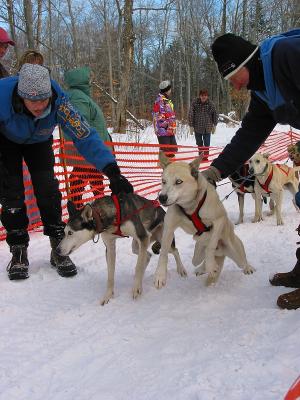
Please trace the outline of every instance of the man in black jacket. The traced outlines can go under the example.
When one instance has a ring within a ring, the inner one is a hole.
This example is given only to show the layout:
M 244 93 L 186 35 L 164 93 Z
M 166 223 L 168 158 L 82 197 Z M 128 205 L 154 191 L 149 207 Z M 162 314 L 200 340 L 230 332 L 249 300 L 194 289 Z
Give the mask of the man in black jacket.
M 214 183 L 226 177 L 247 161 L 259 148 L 270 134 L 277 123 L 288 124 L 300 130 L 300 76 L 299 72 L 300 60 L 300 28 L 272 37 L 263 41 L 259 47 L 241 37 L 228 33 L 217 38 L 211 46 L 213 56 L 218 66 L 220 74 L 238 90 L 245 87 L 251 91 L 251 98 L 248 111 L 242 121 L 241 127 L 236 133 L 232 140 L 204 173 L 207 179 Z M 279 296 L 277 303 L 280 308 L 295 309 L 300 307 L 300 251 L 296 251 L 297 263 L 292 272 L 276 274 L 270 281 L 272 285 L 299 288 L 292 292 Z

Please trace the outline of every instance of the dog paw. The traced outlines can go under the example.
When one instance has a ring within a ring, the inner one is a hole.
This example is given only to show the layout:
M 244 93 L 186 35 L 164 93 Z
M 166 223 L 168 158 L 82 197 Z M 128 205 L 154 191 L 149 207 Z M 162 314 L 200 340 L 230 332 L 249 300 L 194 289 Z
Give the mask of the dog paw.
M 182 277 L 187 277 L 187 272 L 183 266 L 177 266 L 177 273 Z
M 204 261 L 201 265 L 196 268 L 195 269 L 195 275 L 198 276 L 202 275 L 206 273 L 205 265 Z
M 246 266 L 243 270 L 244 274 L 249 275 L 255 272 L 256 270 L 255 268 L 250 265 L 246 265 Z
M 252 220 L 252 223 L 256 223 L 264 220 L 263 219 L 261 216 L 256 216 L 258 217 L 254 217 Z
M 142 286 L 137 286 L 133 287 L 132 291 L 132 295 L 134 300 L 138 298 L 142 293 Z
M 284 225 L 284 223 L 282 219 L 278 219 L 280 220 L 277 220 L 277 226 L 282 225 Z
M 114 293 L 111 291 L 110 291 L 106 293 L 104 297 L 100 300 L 100 304 L 103 306 L 109 302 L 111 298 L 113 298 Z
M 166 285 L 166 275 L 164 274 L 156 274 L 155 277 L 154 284 L 157 289 L 160 289 Z
M 210 286 L 216 283 L 218 279 L 220 272 L 221 271 L 214 269 L 216 270 L 210 271 L 206 280 L 206 286 Z

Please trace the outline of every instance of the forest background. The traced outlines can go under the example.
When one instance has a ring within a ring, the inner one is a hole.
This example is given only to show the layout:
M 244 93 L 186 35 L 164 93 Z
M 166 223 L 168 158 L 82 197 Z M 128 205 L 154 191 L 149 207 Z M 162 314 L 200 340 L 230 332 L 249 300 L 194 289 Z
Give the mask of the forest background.
M 0 0 L 0 25 L 9 31 L 16 45 L 8 54 L 4 62 L 12 74 L 16 72 L 17 61 L 23 51 L 29 48 L 41 51 L 51 72 L 52 77 L 63 85 L 63 74 L 65 70 L 84 65 L 90 66 L 93 72 L 93 96 L 105 112 L 109 125 L 114 126 L 116 132 L 124 131 L 126 124 L 126 109 L 139 119 L 151 121 L 151 109 L 158 91 L 158 85 L 161 80 L 170 79 L 174 85 L 172 97 L 178 119 L 185 121 L 191 101 L 198 93 L 200 88 L 207 88 L 219 112 L 226 114 L 230 111 L 235 111 L 237 119 L 241 119 L 247 108 L 248 100 L 248 91 L 237 92 L 221 79 L 211 53 L 210 46 L 214 39 L 223 33 L 230 32 L 240 35 L 254 43 L 258 43 L 266 37 L 300 26 L 300 0 L 112 0 L 87 0 L 83 2 L 75 0 Z

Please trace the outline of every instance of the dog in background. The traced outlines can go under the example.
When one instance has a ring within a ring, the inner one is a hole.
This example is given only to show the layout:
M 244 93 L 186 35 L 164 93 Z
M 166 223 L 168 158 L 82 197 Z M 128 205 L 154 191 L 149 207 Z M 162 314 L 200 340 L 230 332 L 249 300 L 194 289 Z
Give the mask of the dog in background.
M 230 258 L 247 274 L 251 274 L 254 270 L 248 262 L 242 242 L 235 233 L 233 224 L 228 218 L 226 211 L 215 189 L 198 170 L 202 155 L 189 164 L 185 162 L 172 162 L 160 151 L 159 158 L 163 170 L 161 191 L 159 195 L 159 199 L 162 205 L 168 207 L 165 218 L 161 248 L 158 264 L 155 274 L 155 285 L 157 289 L 166 286 L 168 257 L 168 252 L 172 242 L 175 230 L 180 227 L 187 233 L 192 235 L 196 243 L 192 262 L 194 266 L 199 266 L 196 270 L 196 274 L 209 273 L 205 284 L 209 285 L 216 282 L 222 269 L 226 255 Z
M 228 177 L 232 184 L 232 186 L 237 194 L 239 207 L 239 218 L 235 224 L 237 225 L 243 223 L 244 215 L 244 198 L 247 193 L 251 194 L 253 199 L 255 199 L 254 189 L 254 185 L 255 179 L 254 175 L 251 175 L 249 171 L 249 164 L 247 163 L 238 168 L 237 170 Z M 270 206 L 270 215 L 274 213 L 274 204 L 272 199 L 270 199 L 269 208 Z M 263 196 L 262 200 L 267 204 L 267 198 Z
M 269 155 L 267 154 L 255 153 L 248 162 L 250 167 L 249 171 L 254 174 L 256 179 L 254 187 L 255 195 L 255 216 L 253 222 L 258 222 L 262 220 L 262 207 L 261 196 L 271 195 L 269 196 L 274 202 L 274 207 L 277 221 L 277 225 L 282 225 L 283 221 L 281 212 L 283 191 L 285 189 L 289 190 L 293 196 L 293 203 L 296 209 L 298 210 L 294 200 L 296 192 L 298 191 L 298 180 L 295 175 L 296 171 L 300 170 L 300 167 L 291 168 L 284 164 L 274 164 L 269 161 Z
M 114 292 L 114 278 L 116 258 L 116 239 L 122 237 L 128 236 L 133 238 L 132 243 L 132 249 L 133 253 L 138 255 L 135 270 L 134 283 L 132 291 L 133 298 L 136 299 L 142 292 L 142 282 L 145 270 L 151 258 L 151 254 L 148 250 L 150 243 L 155 242 L 152 247 L 153 252 L 159 253 L 161 240 L 162 236 L 165 212 L 162 207 L 147 199 L 136 194 L 127 194 L 123 193 L 117 196 L 105 196 L 96 200 L 92 204 L 88 204 L 78 211 L 72 202 L 68 202 L 68 209 L 70 218 L 65 228 L 65 236 L 57 247 L 56 251 L 61 255 L 69 255 L 87 241 L 93 240 L 96 235 L 100 233 L 106 248 L 106 257 L 108 272 L 108 277 L 106 293 L 101 301 L 101 305 L 107 304 L 113 296 Z M 177 249 L 175 245 L 174 235 L 170 243 L 169 252 L 174 256 L 177 266 L 177 271 L 182 277 L 187 275 L 182 263 Z
M 293 167 L 295 167 L 300 166 L 300 141 L 297 142 L 297 143 L 289 145 L 287 148 L 287 150 L 289 157 L 293 163 Z M 299 181 L 299 174 L 297 170 L 296 172 L 296 176 Z

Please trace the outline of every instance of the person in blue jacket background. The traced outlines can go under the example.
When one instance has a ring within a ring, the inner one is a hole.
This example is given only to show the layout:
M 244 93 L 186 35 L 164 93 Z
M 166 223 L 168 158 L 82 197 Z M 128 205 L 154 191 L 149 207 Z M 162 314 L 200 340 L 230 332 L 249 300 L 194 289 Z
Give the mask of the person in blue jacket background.
M 7 267 L 9 279 L 23 279 L 28 278 L 28 263 L 27 249 L 29 242 L 29 236 L 27 231 L 28 221 L 24 199 L 24 192 L 22 164 L 24 158 L 30 172 L 36 198 L 44 228 L 44 234 L 50 237 L 51 251 L 50 262 L 57 270 L 60 275 L 65 277 L 72 276 L 77 273 L 76 267 L 68 256 L 62 257 L 56 253 L 56 247 L 64 235 L 64 225 L 62 221 L 61 194 L 58 187 L 58 182 L 54 175 L 54 157 L 52 146 L 54 129 L 58 125 L 71 137 L 77 149 L 83 157 L 106 175 L 110 181 L 110 188 L 113 194 L 133 192 L 133 188 L 129 181 L 122 175 L 114 157 L 108 148 L 103 143 L 95 129 L 90 127 L 86 121 L 71 104 L 67 96 L 56 82 L 50 78 L 48 69 L 40 65 L 27 63 L 22 66 L 18 76 L 11 77 L 0 80 L 0 148 L 5 174 L 3 192 L 1 200 L 2 204 L 1 221 L 7 233 L 7 242 L 13 257 Z
M 209 168 L 203 172 L 205 177 L 213 183 L 225 178 L 246 162 L 259 148 L 270 134 L 277 123 L 288 124 L 300 130 L 300 76 L 299 72 L 300 60 L 300 29 L 295 29 L 288 32 L 272 36 L 264 40 L 259 46 L 255 45 L 239 36 L 229 33 L 220 36 L 212 43 L 211 50 L 221 75 L 233 85 L 235 89 L 239 90 L 244 87 L 251 90 L 251 98 L 247 114 L 243 118 L 241 127 L 219 156 L 214 160 Z M 280 308 L 291 309 L 300 308 L 300 248 L 296 251 L 297 263 L 291 271 L 286 273 L 277 273 L 270 281 L 271 285 L 298 288 L 297 290 L 279 296 L 277 303 Z

